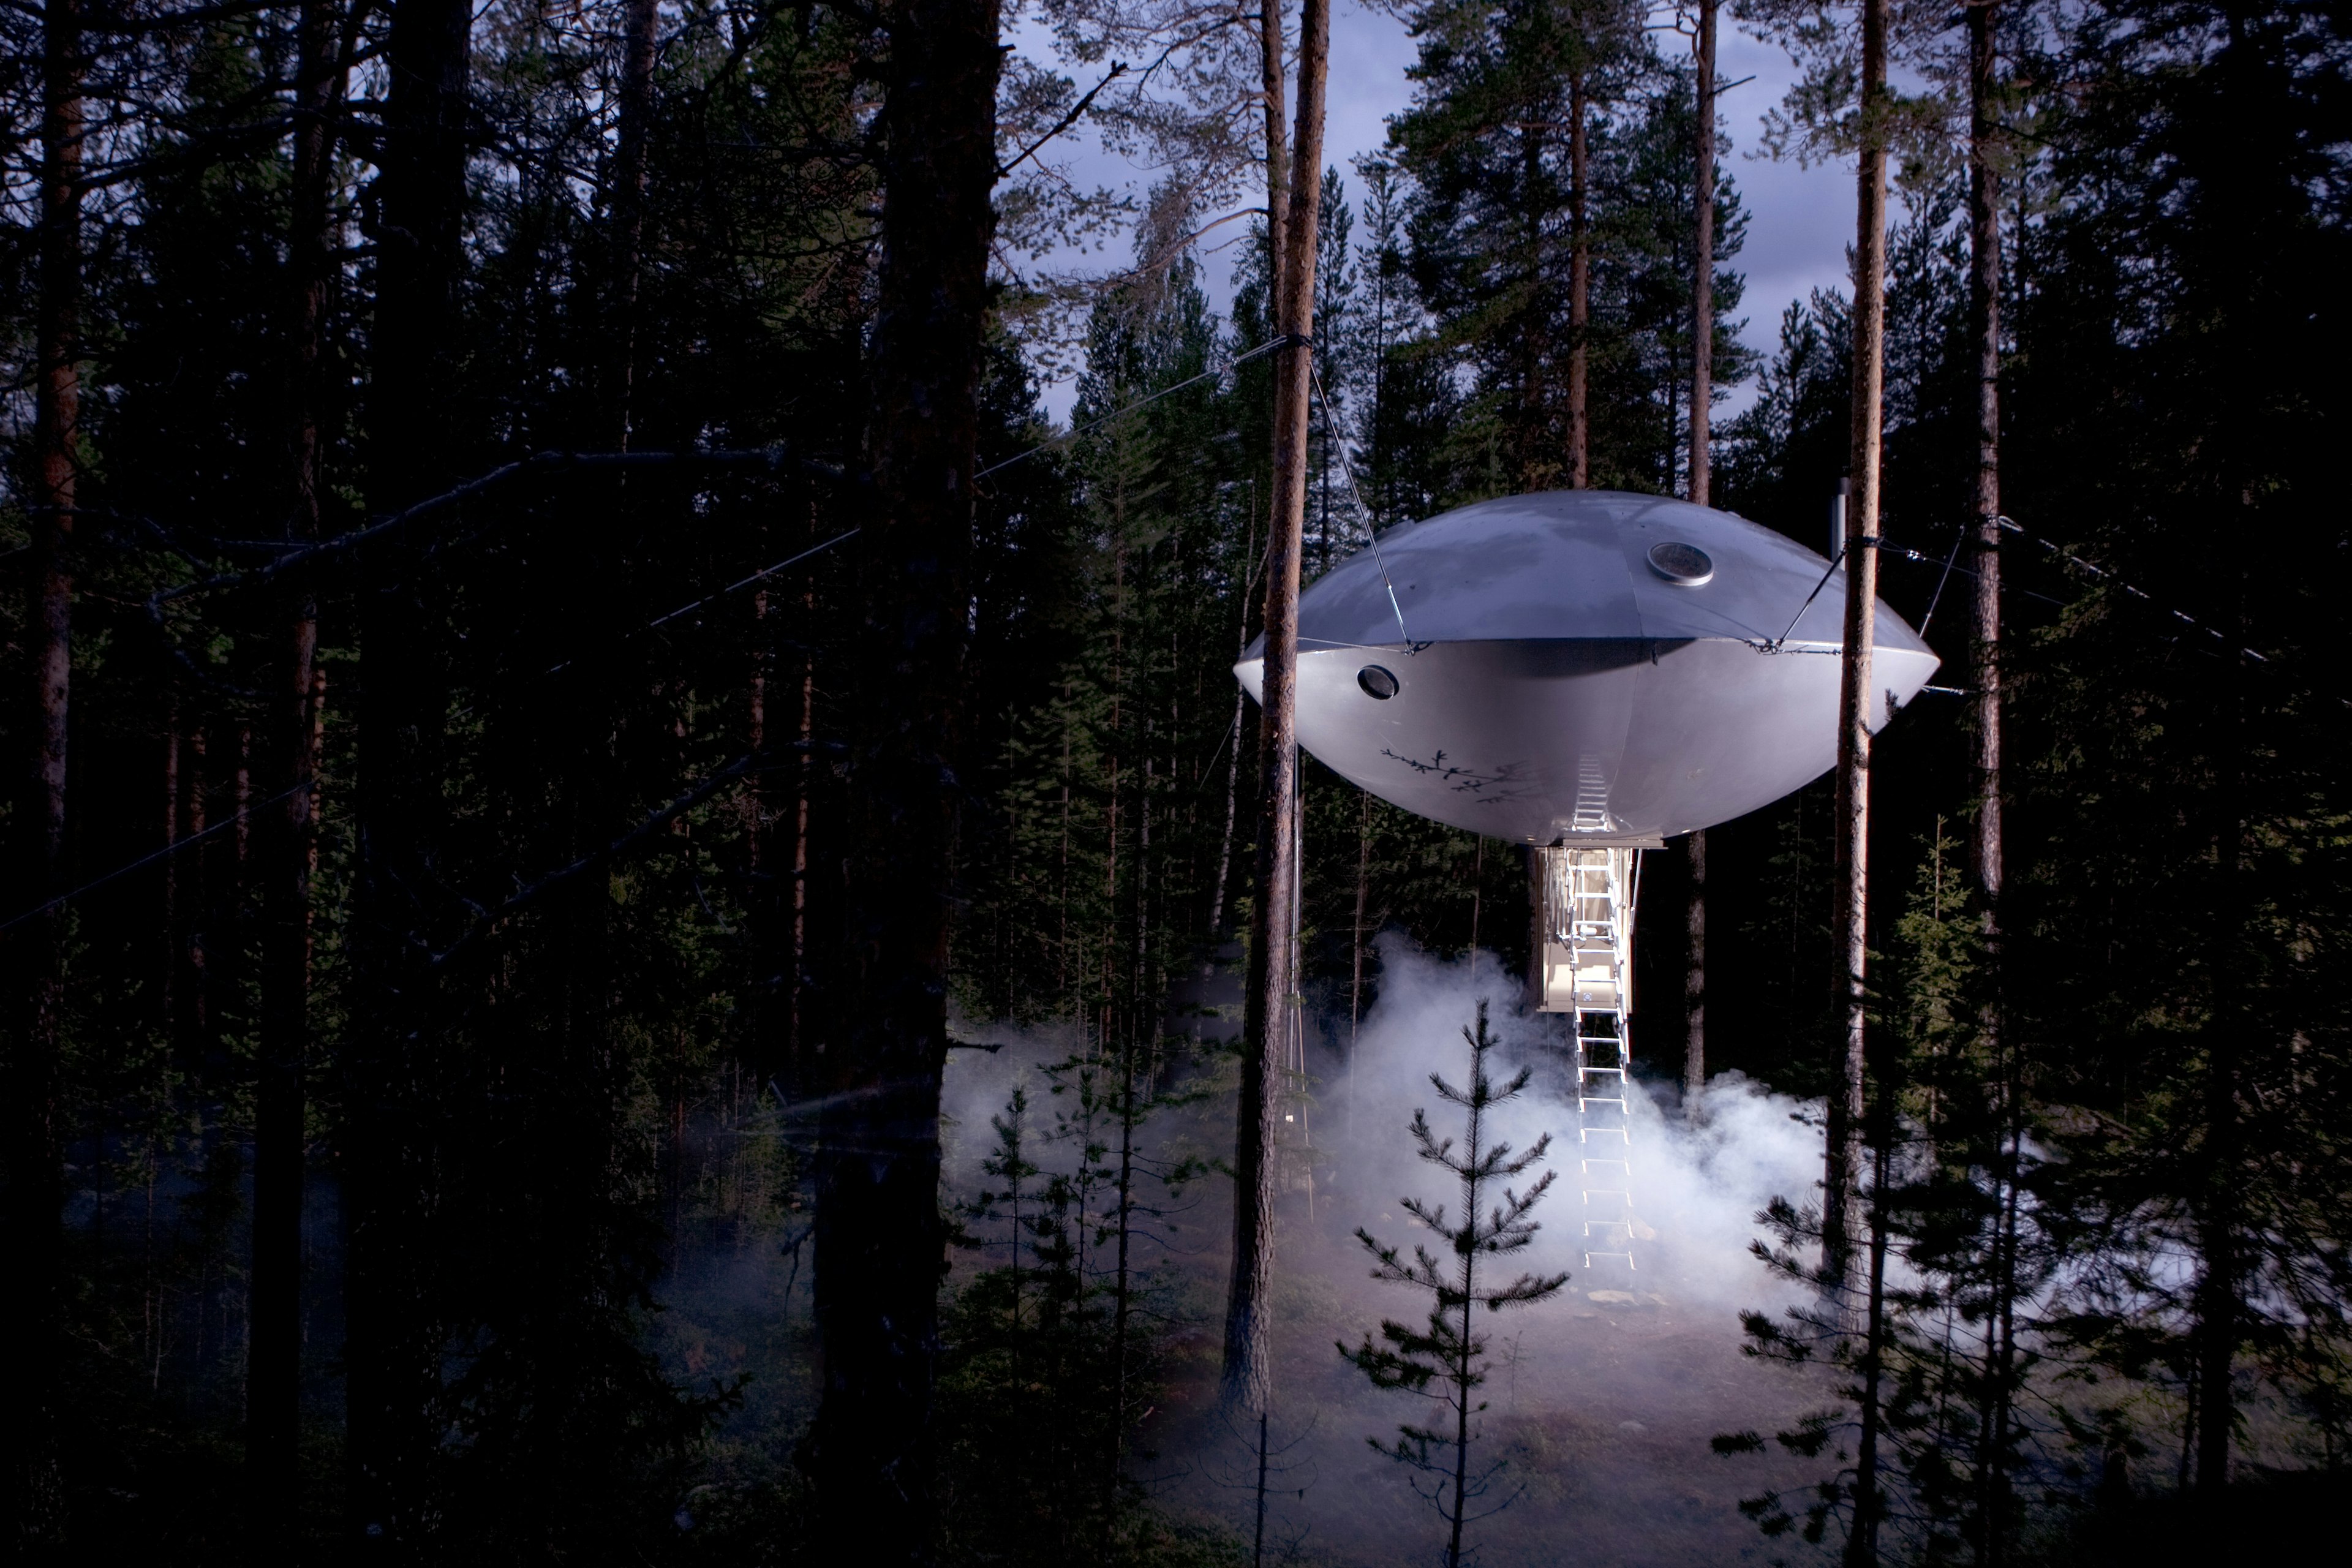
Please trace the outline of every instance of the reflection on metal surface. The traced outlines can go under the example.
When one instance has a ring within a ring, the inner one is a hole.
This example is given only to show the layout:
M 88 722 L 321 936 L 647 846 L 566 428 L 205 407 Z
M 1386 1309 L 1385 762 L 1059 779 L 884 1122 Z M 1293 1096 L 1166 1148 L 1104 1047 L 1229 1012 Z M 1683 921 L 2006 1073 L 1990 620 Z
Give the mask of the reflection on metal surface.
M 1803 546 L 1739 518 L 1679 501 L 1613 492 L 1574 490 L 1487 501 L 1383 534 L 1386 566 L 1415 641 L 1400 642 L 1383 576 L 1368 552 L 1342 563 L 1306 590 L 1299 604 L 1298 738 L 1307 750 L 1349 780 L 1405 809 L 1449 825 L 1528 844 L 1643 845 L 1743 815 L 1801 786 L 1833 764 L 1844 575 Z M 1888 718 L 1928 680 L 1938 660 L 1906 625 L 1880 605 L 1873 672 Z M 1253 646 L 1236 673 L 1254 696 L 1261 690 L 1260 648 Z M 1396 683 L 1381 696 L 1374 671 Z

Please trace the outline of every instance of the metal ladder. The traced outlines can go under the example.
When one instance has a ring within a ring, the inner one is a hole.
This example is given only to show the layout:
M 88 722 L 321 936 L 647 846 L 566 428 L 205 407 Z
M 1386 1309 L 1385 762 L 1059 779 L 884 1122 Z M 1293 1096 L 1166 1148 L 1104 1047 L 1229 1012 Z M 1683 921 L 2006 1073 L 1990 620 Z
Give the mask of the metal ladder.
M 1631 946 L 1638 885 L 1639 848 L 1559 847 L 1539 848 L 1542 900 L 1539 1009 L 1570 1016 L 1580 1121 L 1578 1130 L 1585 1268 L 1601 1259 L 1622 1260 L 1630 1272 L 1635 1269 L 1629 1108 Z

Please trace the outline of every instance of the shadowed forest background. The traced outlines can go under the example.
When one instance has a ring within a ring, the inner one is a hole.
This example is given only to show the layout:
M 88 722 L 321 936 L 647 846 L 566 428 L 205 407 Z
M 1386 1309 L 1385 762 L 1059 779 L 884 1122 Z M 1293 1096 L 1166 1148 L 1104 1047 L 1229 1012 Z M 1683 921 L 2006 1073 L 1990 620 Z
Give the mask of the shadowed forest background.
M 841 1562 L 903 1463 L 933 1474 L 913 1555 L 953 1563 L 1386 1563 L 1438 1560 L 1444 1531 L 1363 1439 L 1392 1440 L 1408 1398 L 1373 1394 L 1336 1352 L 1412 1299 L 1367 1279 L 1352 1237 L 1416 1175 L 1405 1124 L 1490 998 L 1506 1059 L 1535 1072 L 1522 1145 L 1568 1123 L 1538 1023 L 1520 1014 L 1528 873 L 1519 847 L 1409 817 L 1308 762 L 1303 784 L 1305 1043 L 1285 1093 L 1276 1412 L 1263 1436 L 1216 1411 L 1256 713 L 1230 668 L 1258 634 L 1276 338 L 1255 201 L 1258 12 L 1055 0 L 47 2 L 0 10 L 0 861 L 14 1379 L 9 1527 L 26 1561 Z M 2340 418 L 2352 275 L 2352 32 L 2340 7 L 2273 0 L 2004 0 L 1997 11 L 2009 887 L 1997 994 L 1962 868 L 1967 706 L 1923 695 L 1876 756 L 1872 1236 L 1895 1281 L 1871 1342 L 1889 1563 L 2160 1562 L 2227 1519 L 2241 1542 L 2320 1517 L 2352 1457 L 2352 703 L 2325 651 L 2347 633 Z M 1388 149 L 1323 181 L 1305 563 L 1311 578 L 1383 530 L 1479 499 L 1565 487 L 1572 349 L 1593 488 L 1686 494 L 1696 109 L 1686 20 L 1610 0 L 1404 6 L 1420 44 Z M 1864 1395 L 1846 1355 L 1807 1341 L 1800 1296 L 1744 1243 L 1802 1250 L 1832 1089 L 1829 781 L 1712 832 L 1705 956 L 1711 1118 L 1681 1088 L 1685 853 L 1648 852 L 1634 1058 L 1685 1227 L 1648 1299 L 1563 1301 L 1496 1317 L 1482 1447 L 1512 1508 L 1473 1530 L 1486 1564 L 1827 1560 L 1843 1550 Z M 1884 595 L 1969 687 L 1965 534 L 1976 460 L 1965 79 L 1958 12 L 1895 12 L 1903 122 L 1889 245 Z M 1824 546 L 1850 420 L 1849 305 L 1840 293 L 1791 305 L 1763 355 L 1741 348 L 1739 153 L 1726 147 L 1716 195 L 1714 505 Z M 864 1138 L 903 1135 L 902 1016 L 944 1005 L 946 1144 L 862 1185 Z M 977 474 L 962 510 L 908 546 L 907 498 L 948 463 L 898 427 L 927 386 L 969 387 Z M 1811 53 L 1832 122 L 1847 11 L 1763 1 L 1737 17 Z M 937 1287 L 936 1365 L 884 1367 L 854 1325 Z M 1148 190 L 1091 191 L 1055 137 L 1088 126 L 1153 171 Z M 1229 309 L 1212 303 L 1207 247 L 1241 254 Z M 1590 317 L 1570 326 L 1568 274 L 1589 260 Z M 947 984 L 893 993 L 902 955 Z

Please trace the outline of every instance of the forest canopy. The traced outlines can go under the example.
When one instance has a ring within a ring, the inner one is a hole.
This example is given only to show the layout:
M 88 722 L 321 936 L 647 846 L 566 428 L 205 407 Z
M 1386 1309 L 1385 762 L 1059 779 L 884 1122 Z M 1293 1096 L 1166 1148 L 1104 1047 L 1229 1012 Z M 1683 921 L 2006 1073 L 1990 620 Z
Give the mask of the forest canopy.
M 161 1551 L 177 1561 L 625 1562 L 1328 1563 L 1536 1559 L 1606 1510 L 1580 1488 L 1614 1464 L 1690 1477 L 1710 1534 L 1595 1548 L 1622 1562 L 1712 1561 L 1750 1548 L 1894 1563 L 2096 1562 L 2120 1540 L 2160 1561 L 2225 1521 L 2302 1519 L 2352 1460 L 2352 707 L 2318 657 L 2348 625 L 2336 421 L 2352 338 L 2352 35 L 2341 8 L 2291 0 L 2010 0 L 1951 8 L 1749 0 L 1720 18 L 1789 52 L 1799 81 L 1755 149 L 1718 133 L 1716 10 L 1576 0 L 1401 4 L 1416 59 L 1380 150 L 1283 184 L 1301 15 L 1155 0 L 580 0 L 567 7 L 441 0 L 46 0 L 1 11 L 0 991 L 12 1321 L 8 1525 L 26 1561 Z M 1232 671 L 1266 626 L 1283 525 L 1308 584 L 1392 529 L 1490 498 L 1575 488 L 1699 500 L 1820 552 L 1855 447 L 1857 353 L 1884 366 L 1872 537 L 1884 601 L 1945 656 L 1941 674 L 1874 743 L 1860 928 L 1838 924 L 1842 798 L 1831 780 L 1645 858 L 1629 1038 L 1644 1128 L 1694 1163 L 1767 1121 L 1815 1163 L 1734 1217 L 1746 1231 L 1646 1353 L 1754 1378 L 1720 1408 L 1575 1426 L 1577 1361 L 1528 1349 L 1665 1311 L 1562 1250 L 1498 1330 L 1401 1329 L 1353 1237 L 1444 1308 L 1489 1298 L 1398 1262 L 1403 1226 L 1534 1245 L 1535 1221 L 1431 1223 L 1391 1188 L 1490 1070 L 1567 1170 L 1580 1104 L 1517 982 L 1538 937 L 1525 847 L 1415 818 L 1305 756 L 1297 765 L 1294 1023 L 1245 1022 L 1244 977 L 1268 960 L 1261 718 Z M 1817 289 L 1750 345 L 1744 153 L 1850 164 L 1876 146 L 1892 170 L 1883 303 Z M 1221 1404 L 1217 1319 L 1250 1094 L 1267 1096 L 1275 1409 Z M 1419 1537 L 1372 1543 L 1349 1488 L 1440 1488 Z M 1384 1390 L 1451 1389 L 1443 1465 L 1346 1363 Z M 1312 210 L 1311 335 L 1294 330 L 1281 236 Z M 1849 1112 L 1842 968 L 1848 933 L 1870 956 Z M 1849 1194 L 1814 1187 L 1843 1126 L 1859 1162 Z M 1895 85 L 1867 91 L 1865 23 Z M 1297 374 L 1303 449 L 1276 419 Z

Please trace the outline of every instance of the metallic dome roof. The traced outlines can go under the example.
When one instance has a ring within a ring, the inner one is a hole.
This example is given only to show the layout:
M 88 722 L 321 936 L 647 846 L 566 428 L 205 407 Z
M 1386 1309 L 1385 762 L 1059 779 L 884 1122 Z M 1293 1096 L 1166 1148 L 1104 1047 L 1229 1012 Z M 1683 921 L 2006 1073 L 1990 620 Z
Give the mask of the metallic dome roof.
M 1675 500 L 1610 491 L 1559 491 L 1489 500 L 1393 530 L 1307 588 L 1301 595 L 1298 730 L 1304 748 L 1347 778 L 1407 810 L 1454 826 L 1526 843 L 1638 844 L 1730 819 L 1788 794 L 1833 765 L 1844 574 L 1802 546 L 1742 518 Z M 1939 662 L 1930 648 L 1881 602 L 1874 648 L 1874 729 L 1914 696 Z M 1261 691 L 1262 638 L 1235 669 L 1254 698 Z

